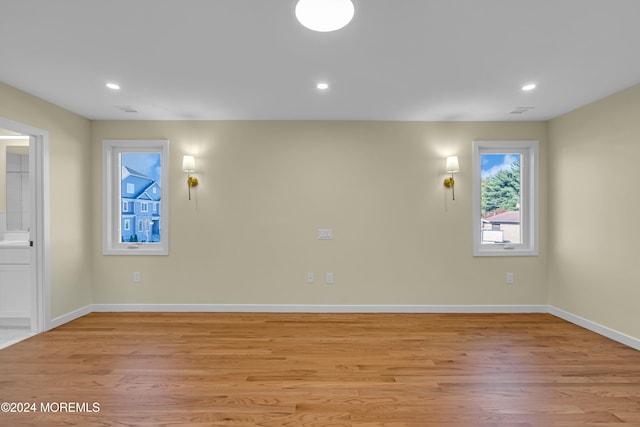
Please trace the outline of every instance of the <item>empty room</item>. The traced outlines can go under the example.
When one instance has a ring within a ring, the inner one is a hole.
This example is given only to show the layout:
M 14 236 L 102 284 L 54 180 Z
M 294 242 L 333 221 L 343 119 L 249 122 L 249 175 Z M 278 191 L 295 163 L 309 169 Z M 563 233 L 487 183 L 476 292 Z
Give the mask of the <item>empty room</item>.
M 509 0 L 284 0 L 84 1 L 0 0 L 0 426 L 587 426 L 640 425 L 640 275 L 635 214 L 639 209 L 640 109 L 639 2 L 635 0 L 581 0 L 521 2 Z

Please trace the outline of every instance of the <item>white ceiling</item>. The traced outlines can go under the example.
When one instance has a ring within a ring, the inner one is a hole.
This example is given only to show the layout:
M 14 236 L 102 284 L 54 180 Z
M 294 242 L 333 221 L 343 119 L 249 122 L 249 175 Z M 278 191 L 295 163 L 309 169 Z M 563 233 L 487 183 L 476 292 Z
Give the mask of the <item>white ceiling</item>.
M 301 26 L 294 18 L 295 0 L 0 0 L 0 81 L 91 119 L 245 119 L 254 120 L 307 119 L 431 121 L 448 120 L 547 120 L 640 82 L 640 0 L 354 0 L 356 15 L 350 25 L 334 33 L 315 33 Z M 526 94 L 519 89 L 527 82 L 536 82 L 539 88 Z M 120 83 L 122 90 L 115 92 L 104 88 L 107 81 Z M 331 87 L 323 93 L 314 87 L 318 81 L 327 81 Z M 519 107 L 536 107 L 521 114 L 510 114 Z M 128 113 L 117 107 L 132 107 L 138 112 Z

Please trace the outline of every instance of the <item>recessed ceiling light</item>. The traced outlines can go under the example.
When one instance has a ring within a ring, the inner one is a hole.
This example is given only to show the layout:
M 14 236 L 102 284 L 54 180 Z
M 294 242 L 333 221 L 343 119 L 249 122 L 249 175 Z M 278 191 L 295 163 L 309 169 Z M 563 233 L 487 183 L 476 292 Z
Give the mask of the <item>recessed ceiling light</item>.
M 118 84 L 109 82 L 109 83 L 106 84 L 106 87 L 113 90 L 119 90 L 120 88 L 120 86 Z
M 531 83 L 523 86 L 522 89 L 524 91 L 530 91 L 536 88 L 536 84 L 532 83 Z
M 317 84 L 317 89 L 321 90 L 325 90 L 328 89 L 329 85 L 326 83 L 322 82 Z
M 328 32 L 337 30 L 344 27 L 352 20 L 355 11 L 354 6 L 351 0 L 299 0 L 295 8 L 295 15 L 299 22 L 305 27 L 314 31 L 323 32 Z

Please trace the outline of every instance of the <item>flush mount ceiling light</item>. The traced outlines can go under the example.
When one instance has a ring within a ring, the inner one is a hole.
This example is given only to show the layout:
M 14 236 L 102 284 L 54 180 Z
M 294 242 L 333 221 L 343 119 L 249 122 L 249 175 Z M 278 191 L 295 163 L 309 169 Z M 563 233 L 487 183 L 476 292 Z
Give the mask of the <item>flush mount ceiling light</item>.
M 536 84 L 532 83 L 531 83 L 523 86 L 522 89 L 524 91 L 530 91 L 536 88 Z
M 119 85 L 115 83 L 109 82 L 110 83 L 106 83 L 106 87 L 113 90 L 119 90 L 120 88 L 120 86 Z
M 328 89 L 329 85 L 327 83 L 321 82 L 316 85 L 317 89 L 321 90 L 325 90 Z
M 314 31 L 323 32 L 335 31 L 345 26 L 352 20 L 355 11 L 354 6 L 351 0 L 299 0 L 295 8 L 296 17 L 303 26 Z

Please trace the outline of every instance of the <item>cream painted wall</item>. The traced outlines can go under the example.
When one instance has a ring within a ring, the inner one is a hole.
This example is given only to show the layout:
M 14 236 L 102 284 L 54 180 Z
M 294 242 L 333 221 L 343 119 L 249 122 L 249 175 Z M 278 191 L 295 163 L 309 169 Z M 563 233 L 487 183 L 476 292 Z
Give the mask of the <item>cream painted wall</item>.
M 92 123 L 91 180 L 92 214 L 92 249 L 86 253 L 93 259 L 94 303 L 325 304 L 547 304 L 546 174 L 547 124 L 539 122 L 480 123 L 324 122 L 97 121 Z M 538 139 L 541 144 L 541 255 L 537 257 L 473 257 L 471 227 L 471 141 L 475 139 Z M 165 257 L 101 255 L 102 230 L 102 140 L 107 139 L 152 139 L 169 138 L 171 157 L 171 234 L 170 255 Z M 191 202 L 187 200 L 186 175 L 180 169 L 183 154 L 195 154 L 200 183 Z M 457 175 L 456 202 L 442 184 L 446 155 L 458 154 L 462 171 Z M 334 241 L 317 241 L 317 228 L 333 228 Z M 330 271 L 336 276 L 334 285 L 324 285 L 324 273 Z M 505 285 L 505 272 L 515 272 L 516 285 Z M 315 272 L 316 284 L 306 284 L 306 272 Z M 132 283 L 133 271 L 141 271 L 142 283 Z
M 637 267 L 640 234 L 638 185 L 640 181 L 640 168 L 637 163 L 640 156 L 640 84 L 553 120 L 549 124 L 550 148 L 549 152 L 550 182 L 549 276 L 550 304 L 559 308 L 640 339 L 640 271 Z
M 84 200 L 91 198 L 91 169 L 90 121 L 4 84 L 0 82 L 0 116 L 31 126 L 48 131 L 50 143 L 50 162 L 51 282 L 51 314 L 53 318 L 63 315 L 91 303 L 91 286 L 92 276 L 90 251 L 92 247 L 91 219 L 89 214 L 90 202 Z

